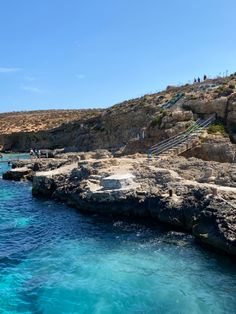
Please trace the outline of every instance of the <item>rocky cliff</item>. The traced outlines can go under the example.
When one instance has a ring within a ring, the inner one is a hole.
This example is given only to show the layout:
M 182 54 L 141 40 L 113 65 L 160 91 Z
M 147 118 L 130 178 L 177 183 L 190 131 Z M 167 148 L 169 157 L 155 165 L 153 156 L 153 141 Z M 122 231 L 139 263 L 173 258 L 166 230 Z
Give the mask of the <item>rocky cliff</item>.
M 41 123 L 40 111 L 37 115 L 40 127 L 32 129 L 27 128 L 28 124 L 32 125 L 32 118 L 31 114 L 21 114 L 24 118 L 21 129 L 13 129 L 11 134 L 6 126 L 11 124 L 11 115 L 4 114 L 4 116 L 0 115 L 0 144 L 5 151 L 24 151 L 28 150 L 32 147 L 53 149 L 56 148 L 64 148 L 68 151 L 88 151 L 101 148 L 108 149 L 120 155 L 141 152 L 146 152 L 148 147 L 164 139 L 168 138 L 185 130 L 190 124 L 193 119 L 202 118 L 207 118 L 210 114 L 215 114 L 218 122 L 224 126 L 232 143 L 236 141 L 236 91 L 235 87 L 236 81 L 236 75 L 231 75 L 230 77 L 204 81 L 205 82 L 177 87 L 171 87 L 164 91 L 139 98 L 127 101 L 104 110 L 86 111 L 79 111 L 76 115 L 71 114 L 63 120 L 63 112 L 55 123 L 50 122 L 50 115 L 44 115 L 43 123 Z
M 105 215 L 141 217 L 168 224 L 176 228 L 180 228 L 192 233 L 203 242 L 212 247 L 236 256 L 236 164 L 209 162 L 193 158 L 176 157 L 172 159 L 164 159 L 149 161 L 144 157 L 133 155 L 129 157 L 113 158 L 104 152 L 97 155 L 93 152 L 86 156 L 82 154 L 75 154 L 72 161 L 72 155 L 63 155 L 60 159 L 27 161 L 18 162 L 13 169 L 4 174 L 3 178 L 18 180 L 24 178 L 33 179 L 33 195 L 37 197 L 53 198 L 67 203 L 86 213 L 93 213 Z

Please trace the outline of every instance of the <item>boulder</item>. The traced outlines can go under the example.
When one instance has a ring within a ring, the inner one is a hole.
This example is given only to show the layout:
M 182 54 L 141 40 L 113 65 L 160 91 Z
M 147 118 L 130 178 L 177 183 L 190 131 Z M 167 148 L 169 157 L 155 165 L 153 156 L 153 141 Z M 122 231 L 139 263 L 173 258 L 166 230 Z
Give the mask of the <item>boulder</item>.
M 166 169 L 157 169 L 155 173 L 155 175 L 156 183 L 161 185 L 166 186 L 168 183 L 173 182 L 180 181 L 181 179 L 181 178 L 178 174 L 178 173 L 172 170 Z
M 227 108 L 228 97 L 222 97 L 221 98 L 210 100 L 198 100 L 200 99 L 194 100 L 188 100 L 185 105 L 189 109 L 195 114 L 200 115 L 206 117 L 213 114 L 216 114 L 217 118 L 219 118 L 224 119 Z
M 215 161 L 224 163 L 226 162 L 231 163 L 235 163 L 236 161 L 236 145 L 231 143 L 229 139 L 221 136 L 212 136 L 205 140 L 204 141 L 204 142 L 190 150 L 186 151 L 188 152 L 183 153 L 183 156 L 188 157 L 186 158 L 195 157 L 203 160 L 210 161 Z
M 104 190 L 110 190 L 123 189 L 128 187 L 134 185 L 134 175 L 128 173 L 126 174 L 121 174 L 123 175 L 116 174 L 118 175 L 113 175 L 106 177 L 101 180 L 101 184 Z
M 22 168 L 18 168 L 12 169 L 4 173 L 3 174 L 3 179 L 6 180 L 10 180 L 17 181 L 29 179 L 32 177 L 33 171 L 30 169 L 26 167 L 20 167 Z

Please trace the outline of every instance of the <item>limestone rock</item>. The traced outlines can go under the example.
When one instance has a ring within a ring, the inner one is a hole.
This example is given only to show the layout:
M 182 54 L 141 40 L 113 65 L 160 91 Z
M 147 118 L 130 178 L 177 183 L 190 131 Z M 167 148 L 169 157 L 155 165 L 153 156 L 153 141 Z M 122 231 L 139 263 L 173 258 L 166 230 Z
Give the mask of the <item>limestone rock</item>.
M 25 180 L 30 177 L 32 176 L 32 170 L 26 167 L 20 167 L 22 168 L 18 168 L 12 169 L 3 174 L 3 179 L 6 180 L 11 180 L 16 181 Z
M 216 137 L 212 136 L 214 137 L 208 137 L 205 141 L 194 148 L 184 153 L 183 156 L 188 157 L 194 157 L 208 161 L 215 161 L 224 163 L 226 162 L 231 163 L 235 163 L 236 161 L 236 145 L 231 143 L 229 139 L 219 136 L 221 137 Z
M 186 104 L 191 111 L 196 114 L 207 117 L 208 116 L 214 114 L 216 114 L 218 118 L 220 118 L 224 119 L 225 117 L 225 113 L 227 109 L 227 105 L 228 99 L 227 97 L 220 97 L 222 98 L 211 100 L 212 101 L 204 100 L 198 100 L 200 99 L 194 100 L 189 100 Z
M 113 190 L 126 188 L 129 186 L 135 185 L 134 184 L 134 175 L 133 175 L 129 173 L 125 174 L 121 174 L 123 175 L 117 174 L 119 175 L 114 175 L 103 178 L 101 182 L 102 185 L 105 190 Z
M 193 227 L 193 234 L 199 238 L 200 238 L 202 242 L 206 243 L 218 249 L 220 249 L 228 253 L 232 254 L 236 256 L 236 207 L 229 203 L 219 199 L 220 200 L 214 200 L 206 209 L 201 212 L 196 221 Z

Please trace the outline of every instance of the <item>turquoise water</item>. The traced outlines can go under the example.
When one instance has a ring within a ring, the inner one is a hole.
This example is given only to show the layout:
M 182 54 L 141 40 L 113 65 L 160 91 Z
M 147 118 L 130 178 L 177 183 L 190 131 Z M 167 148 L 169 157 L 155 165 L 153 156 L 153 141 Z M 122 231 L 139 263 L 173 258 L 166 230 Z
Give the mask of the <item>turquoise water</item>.
M 228 258 L 206 250 L 197 244 L 191 236 L 167 230 L 162 227 L 142 225 L 138 223 L 131 223 L 120 220 L 110 220 L 96 216 L 83 216 L 75 210 L 62 204 L 56 204 L 50 201 L 39 201 L 31 197 L 31 187 L 29 183 L 9 182 L 0 179 L 0 313 L 149 313 L 235 313 L 236 305 L 236 267 L 234 262 Z M 1 164 L 0 173 L 9 167 Z

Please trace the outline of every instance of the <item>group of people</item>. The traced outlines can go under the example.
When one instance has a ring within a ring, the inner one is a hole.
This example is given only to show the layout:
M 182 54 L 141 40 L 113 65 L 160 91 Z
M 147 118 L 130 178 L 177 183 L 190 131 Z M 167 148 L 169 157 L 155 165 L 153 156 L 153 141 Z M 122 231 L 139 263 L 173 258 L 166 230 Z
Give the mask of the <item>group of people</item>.
M 198 79 L 194 78 L 194 83 L 198 83 L 196 82 L 200 83 L 201 81 L 200 77 L 196 78 Z M 207 76 L 205 74 L 203 77 L 203 81 L 207 80 Z
M 30 149 L 30 153 L 31 159 L 33 157 L 40 158 L 41 157 L 41 153 L 40 149 L 32 148 Z

